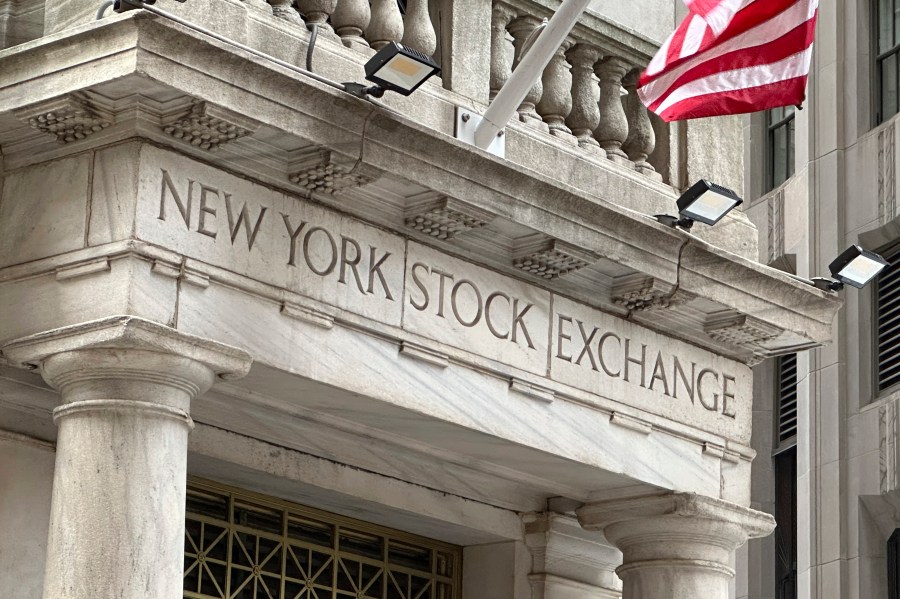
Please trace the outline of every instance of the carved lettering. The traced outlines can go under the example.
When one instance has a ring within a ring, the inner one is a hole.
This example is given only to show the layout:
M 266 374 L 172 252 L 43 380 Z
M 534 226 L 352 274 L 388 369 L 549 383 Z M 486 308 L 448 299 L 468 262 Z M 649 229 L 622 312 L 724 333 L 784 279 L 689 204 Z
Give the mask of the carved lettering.
M 429 298 L 428 289 L 419 277 L 417 270 L 420 269 L 424 269 L 427 275 L 430 270 L 428 266 L 420 262 L 413 264 L 411 271 L 413 281 L 423 295 L 423 299 L 421 303 L 417 303 L 416 299 L 410 296 L 410 304 L 417 310 L 422 311 L 426 310 L 429 304 Z
M 662 381 L 664 395 L 670 396 L 669 387 L 663 362 L 662 352 L 658 352 L 656 360 L 651 377 L 650 383 L 648 388 L 654 391 L 654 383 L 658 380 Z
M 231 200 L 231 195 L 225 192 L 224 197 L 227 217 L 231 234 L 231 242 L 234 244 L 239 231 L 242 225 L 245 231 L 248 247 L 251 251 L 268 208 L 261 205 L 255 225 L 251 232 L 250 225 L 250 220 L 247 209 L 246 203 L 242 206 L 237 218 L 235 221 Z
M 483 312 L 482 303 L 482 297 L 477 287 L 471 281 L 464 279 L 460 279 L 453 287 L 451 294 L 451 308 L 456 319 L 463 326 L 469 328 L 473 327 L 480 321 Z M 475 295 L 475 301 L 476 311 L 474 317 L 469 321 L 464 320 L 459 311 L 457 296 L 460 289 L 464 285 L 470 286 Z
M 516 297 L 513 302 L 513 319 L 512 326 L 511 341 L 515 343 L 517 342 L 517 330 L 521 329 L 522 333 L 529 348 L 534 349 L 535 347 L 532 342 L 526 326 L 524 322 L 524 318 L 527 313 L 533 306 L 533 304 L 528 304 L 525 308 L 520 311 L 519 308 L 519 301 Z
M 632 382 L 628 375 L 630 371 L 629 366 L 631 364 L 639 365 L 641 373 L 639 381 L 640 386 L 646 388 L 645 381 L 645 374 L 646 352 L 647 347 L 646 344 L 641 344 L 641 355 L 640 359 L 632 358 L 629 350 L 630 348 L 631 340 L 626 338 L 625 341 L 625 360 L 624 377 L 627 382 Z
M 707 397 L 704 393 L 704 388 L 703 386 L 704 378 L 711 376 L 718 384 L 719 377 L 718 373 L 710 369 L 706 368 L 699 373 L 697 381 L 697 397 L 701 405 L 706 409 L 710 411 L 718 411 L 718 407 L 719 393 L 714 393 L 712 397 L 712 403 L 709 403 Z
M 621 348 L 622 340 L 616 333 L 608 332 L 602 335 L 598 343 L 598 356 L 601 367 L 607 375 L 613 378 L 617 378 L 621 376 L 621 368 L 614 372 L 609 369 L 606 362 L 604 352 L 604 347 L 607 340 L 611 338 L 616 340 Z
M 598 330 L 595 326 L 589 336 L 586 333 L 584 323 L 579 320 L 576 320 L 582 340 L 583 346 L 582 350 L 575 362 L 576 365 L 580 365 L 583 358 L 586 353 L 590 360 L 592 370 L 597 371 L 598 369 L 594 356 L 591 350 L 591 344 Z
M 687 377 L 677 356 L 673 356 L 673 366 L 674 370 L 673 377 L 673 397 L 678 399 L 678 382 L 680 379 L 687 392 L 692 404 L 695 402 L 695 386 L 694 382 L 696 379 L 696 363 L 691 362 L 691 376 Z
M 341 235 L 340 270 L 339 283 L 346 284 L 346 271 L 348 267 L 352 273 L 356 282 L 358 288 L 361 293 L 366 294 L 357 269 L 362 257 L 361 249 L 358 243 L 354 239 Z M 355 256 L 350 259 L 348 249 L 353 248 Z
M 216 231 L 208 229 L 206 223 L 206 218 L 208 214 L 215 219 L 216 213 L 215 209 L 208 207 L 207 202 L 208 193 L 213 193 L 218 198 L 219 192 L 217 189 L 201 184 L 198 226 L 197 232 L 215 239 L 217 234 Z
M 489 295 L 485 303 L 485 322 L 492 335 L 499 339 L 503 339 L 504 340 L 509 338 L 510 332 L 500 333 L 495 326 L 492 317 L 492 308 L 494 300 L 501 298 L 505 300 L 508 306 L 510 303 L 510 298 L 507 294 L 498 291 Z
M 573 318 L 560 314 L 558 315 L 557 332 L 558 336 L 557 341 L 557 358 L 570 362 L 572 361 L 572 356 L 563 353 L 563 340 L 571 341 L 571 336 L 563 333 L 563 322 L 573 323 Z
M 292 266 L 296 266 L 295 260 L 296 252 L 296 241 L 299 236 L 307 224 L 307 221 L 302 221 L 296 229 L 293 228 L 290 221 L 290 217 L 288 214 L 282 213 L 282 217 L 290 237 L 290 247 L 288 265 Z
M 393 301 L 393 298 L 388 287 L 385 277 L 381 269 L 385 262 L 392 253 L 386 251 L 382 257 L 376 260 L 376 247 L 370 246 L 369 274 L 367 291 L 370 295 L 374 293 L 374 278 L 377 275 L 385 295 L 386 299 Z
M 162 174 L 162 178 L 160 202 L 159 220 L 166 220 L 165 209 L 166 191 L 168 190 L 180 212 L 187 228 L 190 229 L 191 213 L 191 208 L 194 180 L 188 180 L 188 184 L 187 203 L 183 202 L 169 174 L 165 169 L 161 169 Z
M 736 382 L 735 376 L 724 374 L 723 379 L 722 406 L 722 415 L 733 419 L 736 418 L 736 414 L 733 409 L 729 409 L 729 400 L 734 400 L 735 398 L 733 389 L 729 389 L 729 382 L 734 383 Z

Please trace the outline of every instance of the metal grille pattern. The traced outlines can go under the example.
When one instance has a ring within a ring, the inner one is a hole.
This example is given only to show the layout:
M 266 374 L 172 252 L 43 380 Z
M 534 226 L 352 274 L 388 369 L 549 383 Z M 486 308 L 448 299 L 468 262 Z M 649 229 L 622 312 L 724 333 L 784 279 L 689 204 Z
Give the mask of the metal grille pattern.
M 876 291 L 877 345 L 877 376 L 879 393 L 900 383 L 900 260 L 896 260 L 900 254 L 896 251 L 887 259 L 893 263 L 885 269 L 878 278 Z
M 797 433 L 798 414 L 797 409 L 797 354 L 790 354 L 779 357 L 778 362 L 778 386 L 777 393 L 778 411 L 777 428 L 779 445 L 794 439 Z
M 197 599 L 454 599 L 458 598 L 461 555 L 460 548 L 288 503 L 261 497 L 205 483 L 191 482 L 188 487 L 185 548 L 184 598 Z

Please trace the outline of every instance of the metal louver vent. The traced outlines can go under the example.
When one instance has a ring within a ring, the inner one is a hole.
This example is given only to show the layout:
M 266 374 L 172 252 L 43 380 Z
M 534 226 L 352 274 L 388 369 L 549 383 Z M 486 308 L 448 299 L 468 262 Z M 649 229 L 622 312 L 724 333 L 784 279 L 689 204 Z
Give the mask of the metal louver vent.
M 777 429 L 779 446 L 796 437 L 798 417 L 797 408 L 797 354 L 790 354 L 778 358 L 777 399 Z
M 896 251 L 887 259 L 893 263 L 885 269 L 878 278 L 876 286 L 877 352 L 877 372 L 878 392 L 883 391 L 900 383 L 900 259 L 900 254 Z

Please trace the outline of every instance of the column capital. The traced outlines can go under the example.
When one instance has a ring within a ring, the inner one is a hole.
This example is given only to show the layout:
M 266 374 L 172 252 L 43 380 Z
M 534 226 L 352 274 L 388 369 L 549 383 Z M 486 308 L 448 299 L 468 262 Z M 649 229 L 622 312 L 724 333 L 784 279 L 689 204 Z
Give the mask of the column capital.
M 8 342 L 2 349 L 3 355 L 14 365 L 32 369 L 43 369 L 45 361 L 52 356 L 68 352 L 92 349 L 139 350 L 183 357 L 207 366 L 217 377 L 227 380 L 238 379 L 248 374 L 253 358 L 245 351 L 235 347 L 181 332 L 173 328 L 138 317 L 122 315 L 87 322 L 46 331 Z
M 731 553 L 750 538 L 765 536 L 774 530 L 775 522 L 771 515 L 718 499 L 687 493 L 670 493 L 656 495 L 591 502 L 576 510 L 580 524 L 588 530 L 598 530 L 623 553 L 623 563 L 616 571 L 623 582 L 623 599 L 684 599 L 696 597 L 711 599 L 728 599 L 728 582 L 735 574 L 730 565 Z

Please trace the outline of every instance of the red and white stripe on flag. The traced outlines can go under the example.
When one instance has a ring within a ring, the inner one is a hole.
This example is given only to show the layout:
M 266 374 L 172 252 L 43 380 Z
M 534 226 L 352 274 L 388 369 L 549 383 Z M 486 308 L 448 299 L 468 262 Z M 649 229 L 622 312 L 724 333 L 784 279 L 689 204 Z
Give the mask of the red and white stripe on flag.
M 638 94 L 646 106 L 666 121 L 744 113 L 803 103 L 810 64 L 819 0 L 684 0 L 691 12 L 666 41 L 640 78 Z

